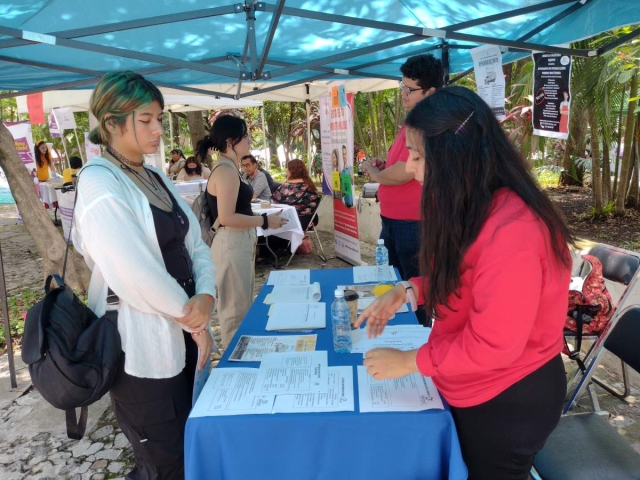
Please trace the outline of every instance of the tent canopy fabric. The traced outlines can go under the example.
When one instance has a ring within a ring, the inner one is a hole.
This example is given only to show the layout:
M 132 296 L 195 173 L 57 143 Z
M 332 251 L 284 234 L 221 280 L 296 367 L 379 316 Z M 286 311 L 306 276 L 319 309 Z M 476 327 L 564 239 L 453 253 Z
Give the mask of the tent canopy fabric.
M 165 110 L 173 112 L 199 111 L 206 110 L 217 110 L 252 107 L 259 107 L 263 105 L 262 101 L 254 99 L 241 99 L 235 100 L 226 98 L 224 99 L 201 95 L 190 95 L 183 92 L 176 94 L 167 89 L 161 89 L 165 103 Z M 46 113 L 53 108 L 68 107 L 75 111 L 88 111 L 92 90 L 69 90 L 65 91 L 50 91 L 43 93 L 43 109 Z M 28 113 L 26 96 L 16 96 L 18 113 Z
M 0 89 L 29 92 L 75 88 L 92 88 L 99 76 L 110 71 L 128 69 L 141 72 L 161 87 L 183 89 L 196 94 L 212 93 L 221 97 L 248 97 L 269 98 L 277 90 L 292 87 L 289 98 L 303 99 L 316 96 L 311 92 L 307 95 L 305 84 L 315 85 L 321 81 L 352 80 L 348 87 L 352 92 L 389 88 L 399 76 L 399 67 L 407 57 L 427 51 L 441 58 L 451 73 L 463 72 L 472 66 L 469 49 L 486 43 L 503 46 L 504 62 L 514 61 L 535 51 L 554 51 L 566 53 L 567 44 L 620 26 L 640 23 L 638 0 L 400 0 L 290 0 L 252 1 L 158 0 L 152 3 L 123 0 L 100 2 L 80 0 L 13 0 L 0 6 Z M 600 53 L 574 50 L 573 55 L 592 56 Z

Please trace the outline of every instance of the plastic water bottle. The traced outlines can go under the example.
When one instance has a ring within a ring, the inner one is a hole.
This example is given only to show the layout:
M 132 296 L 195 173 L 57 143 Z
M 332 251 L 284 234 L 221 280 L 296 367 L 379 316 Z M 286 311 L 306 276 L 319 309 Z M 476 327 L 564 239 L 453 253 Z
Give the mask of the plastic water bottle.
M 333 334 L 334 349 L 336 353 L 350 353 L 352 346 L 351 332 L 350 315 L 350 309 L 344 298 L 344 291 L 340 289 L 335 289 L 335 299 L 331 307 L 331 315 Z
M 389 280 L 389 257 L 387 248 L 384 245 L 384 239 L 378 239 L 378 245 L 376 249 L 376 254 L 377 276 L 379 282 L 381 282 Z

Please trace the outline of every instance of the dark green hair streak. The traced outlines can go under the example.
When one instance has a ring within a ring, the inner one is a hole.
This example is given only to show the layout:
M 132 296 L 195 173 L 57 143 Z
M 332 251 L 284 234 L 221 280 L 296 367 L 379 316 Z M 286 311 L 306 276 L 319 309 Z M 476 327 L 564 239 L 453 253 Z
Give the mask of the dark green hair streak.
M 155 101 L 164 109 L 164 100 L 162 94 L 156 86 L 142 76 L 131 71 L 118 71 L 104 75 L 92 93 L 90 104 L 90 111 L 95 116 L 99 123 L 98 127 L 92 130 L 89 135 L 90 141 L 96 144 L 108 145 L 111 135 L 107 127 L 107 123 L 113 127 L 123 126 L 128 116 L 136 110 Z

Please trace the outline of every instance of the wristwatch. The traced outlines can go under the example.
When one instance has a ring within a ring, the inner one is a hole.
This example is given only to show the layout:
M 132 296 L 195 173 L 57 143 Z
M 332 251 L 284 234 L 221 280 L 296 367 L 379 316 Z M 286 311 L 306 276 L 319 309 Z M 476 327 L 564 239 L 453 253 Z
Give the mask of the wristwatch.
M 415 295 L 413 291 L 413 286 L 407 281 L 402 281 L 398 283 L 405 287 L 406 293 L 406 301 L 411 304 L 411 307 L 413 312 L 417 311 L 417 303 Z
M 263 218 L 263 222 L 262 229 L 265 230 L 269 228 L 268 223 L 268 217 L 266 213 L 264 213 L 261 215 Z

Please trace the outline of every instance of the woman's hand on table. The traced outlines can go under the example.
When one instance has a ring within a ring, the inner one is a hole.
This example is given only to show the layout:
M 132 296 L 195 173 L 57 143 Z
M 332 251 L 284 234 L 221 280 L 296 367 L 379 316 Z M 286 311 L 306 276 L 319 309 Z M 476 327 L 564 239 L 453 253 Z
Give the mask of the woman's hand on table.
M 381 380 L 392 379 L 402 377 L 408 374 L 418 372 L 416 361 L 417 350 L 403 351 L 390 348 L 377 348 L 366 352 L 363 364 L 367 369 L 367 373 L 372 376 L 375 380 Z
M 184 317 L 174 319 L 179 323 L 186 326 L 191 332 L 199 332 L 208 328 L 214 303 L 214 300 L 212 296 L 207 294 L 198 294 L 190 298 L 184 308 Z
M 202 370 L 205 368 L 207 361 L 211 354 L 212 348 L 213 340 L 210 333 L 208 328 L 198 333 L 192 333 L 192 337 L 197 345 L 199 350 L 199 354 L 197 366 L 197 370 Z
M 368 307 L 362 312 L 356 321 L 355 327 L 360 327 L 366 321 L 367 334 L 368 338 L 375 338 L 382 333 L 389 319 L 393 317 L 398 309 L 406 302 L 406 289 L 401 285 L 396 285 L 395 287 L 379 297 Z

